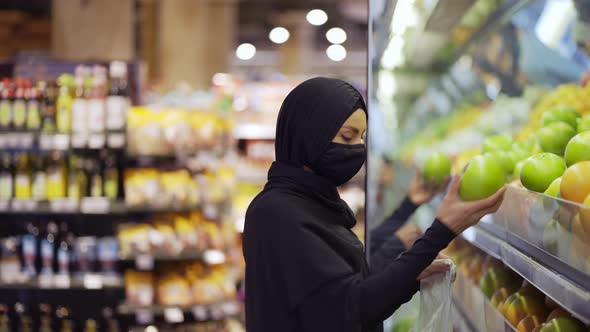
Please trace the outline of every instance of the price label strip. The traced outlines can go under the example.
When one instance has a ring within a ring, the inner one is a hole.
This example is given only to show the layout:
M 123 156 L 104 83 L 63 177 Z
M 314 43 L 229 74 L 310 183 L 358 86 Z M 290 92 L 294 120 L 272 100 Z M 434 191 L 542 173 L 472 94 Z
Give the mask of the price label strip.
M 167 323 L 180 323 L 184 322 L 184 315 L 183 311 L 179 308 L 165 308 L 164 311 L 164 318 Z
M 135 312 L 136 321 L 138 324 L 145 325 L 153 323 L 154 320 L 154 316 L 151 310 L 147 309 L 137 309 Z
M 135 263 L 137 269 L 142 270 L 152 270 L 154 267 L 154 259 L 152 255 L 148 254 L 140 254 L 136 256 Z
M 192 313 L 195 320 L 200 321 L 204 321 L 208 319 L 208 314 L 207 309 L 203 306 L 194 306 L 192 309 Z
M 107 198 L 103 197 L 87 197 L 82 200 L 81 205 L 81 213 L 98 214 L 107 214 L 110 210 L 110 202 Z

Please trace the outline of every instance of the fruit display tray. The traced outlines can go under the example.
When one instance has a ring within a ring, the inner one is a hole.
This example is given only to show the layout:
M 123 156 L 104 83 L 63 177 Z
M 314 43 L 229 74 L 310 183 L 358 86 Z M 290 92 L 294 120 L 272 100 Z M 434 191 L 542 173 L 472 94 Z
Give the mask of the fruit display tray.
M 483 225 L 478 225 L 470 228 L 463 233 L 463 238 L 486 253 L 500 260 L 506 265 L 526 279 L 544 293 L 585 323 L 590 323 L 590 289 L 582 286 L 565 276 L 557 270 L 550 269 L 503 239 L 499 236 L 484 229 Z M 468 302 L 463 301 L 468 308 L 475 308 L 479 300 L 472 301 Z M 482 310 L 485 314 L 485 305 Z M 478 313 L 482 308 L 477 308 Z M 462 287 L 469 290 L 469 287 Z M 466 299 L 465 296 L 459 298 Z M 461 287 L 460 283 L 457 287 Z M 480 329 L 484 331 L 488 329 Z M 497 331 L 493 329 L 490 331 Z
M 590 290 L 590 207 L 585 206 L 568 201 L 510 186 L 506 192 L 504 202 L 496 214 L 486 217 L 481 224 L 483 228 L 495 234 L 549 267 L 565 275 L 573 281 Z

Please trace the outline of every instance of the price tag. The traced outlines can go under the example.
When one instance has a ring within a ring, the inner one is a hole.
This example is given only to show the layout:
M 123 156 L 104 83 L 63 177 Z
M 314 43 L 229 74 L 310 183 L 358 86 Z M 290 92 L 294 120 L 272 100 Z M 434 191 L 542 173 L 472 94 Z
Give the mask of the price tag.
M 0 149 L 4 149 L 9 147 L 8 144 L 9 139 L 7 134 L 0 134 Z
M 192 313 L 195 320 L 199 321 L 203 321 L 207 320 L 208 317 L 207 310 L 205 307 L 201 306 L 194 306 L 192 309 Z
M 125 134 L 121 133 L 112 133 L 108 135 L 108 146 L 112 148 L 123 148 L 125 144 Z
M 52 136 L 44 134 L 39 136 L 39 145 L 40 149 L 45 150 L 51 150 L 53 146 L 53 141 Z
M 72 140 L 71 144 L 73 148 L 82 148 L 86 146 L 88 139 L 86 135 L 82 134 L 75 134 L 72 136 Z
M 0 211 L 8 211 L 10 205 L 10 201 L 4 200 L 0 200 Z
M 180 323 L 184 322 L 184 316 L 183 311 L 179 308 L 168 308 L 164 309 L 164 317 L 166 322 L 171 323 Z
M 56 275 L 54 279 L 56 289 L 57 288 L 69 288 L 71 285 L 71 279 L 68 275 L 64 275 L 61 274 L 57 275 Z
M 20 148 L 24 149 L 28 149 L 32 148 L 34 141 L 34 135 L 31 133 L 21 133 L 23 134 L 15 135 L 16 137 L 17 135 L 17 146 Z
M 64 199 L 59 199 L 51 200 L 49 203 L 49 207 L 52 212 L 75 212 L 78 207 L 78 203 L 75 199 L 67 198 L 62 198 Z
M 102 289 L 103 287 L 103 280 L 101 276 L 97 274 L 85 274 L 83 280 L 83 284 L 84 288 L 89 289 Z
M 69 146 L 69 136 L 65 134 L 57 134 L 59 135 L 54 135 L 53 140 L 53 149 L 60 150 L 67 150 Z
M 38 277 L 38 284 L 40 288 L 49 288 L 53 287 L 53 276 L 49 275 L 43 275 L 43 274 Z
M 154 266 L 154 259 L 152 255 L 148 254 L 140 254 L 136 256 L 135 264 L 137 269 L 142 270 L 152 270 Z
M 27 212 L 34 211 L 37 207 L 37 201 L 34 200 L 16 199 L 12 201 L 12 210 L 19 212 Z
M 110 211 L 110 201 L 105 197 L 87 197 L 82 199 L 81 204 L 81 213 L 98 214 L 104 214 Z
M 219 212 L 217 206 L 214 204 L 208 203 L 204 205 L 203 212 L 206 218 L 213 220 L 217 219 L 218 217 Z
M 232 316 L 230 315 L 235 315 L 239 313 L 239 308 L 236 302 L 227 302 L 223 304 L 222 305 L 222 309 L 225 315 Z
M 154 321 L 154 316 L 150 309 L 138 309 L 135 311 L 136 321 L 137 323 L 141 325 L 145 325 L 150 324 Z
M 7 144 L 9 148 L 16 148 L 18 147 L 19 139 L 19 135 L 14 133 L 12 133 L 7 135 Z
M 224 313 L 221 307 L 219 306 L 212 306 L 210 310 L 211 312 L 211 316 L 213 320 L 219 320 L 223 318 L 224 317 Z
M 105 135 L 101 134 L 94 134 L 89 137 L 88 142 L 88 147 L 91 149 L 99 149 L 104 147 L 105 145 L 105 139 L 106 141 Z

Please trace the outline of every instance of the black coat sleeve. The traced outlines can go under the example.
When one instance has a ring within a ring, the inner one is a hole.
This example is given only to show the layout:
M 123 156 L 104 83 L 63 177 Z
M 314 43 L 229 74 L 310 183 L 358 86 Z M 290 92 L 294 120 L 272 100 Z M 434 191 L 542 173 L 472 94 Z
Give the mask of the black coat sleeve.
M 419 288 L 419 283 L 416 279 L 421 272 L 434 260 L 440 251 L 444 249 L 456 235 L 439 221 L 435 220 L 433 224 L 420 239 L 415 242 L 414 246 L 394 260 L 382 271 L 363 280 L 357 275 L 347 276 L 328 282 L 304 300 L 298 307 L 298 318 L 304 331 L 361 331 L 360 327 L 371 329 L 380 324 L 404 303 L 410 300 Z M 327 317 L 323 314 L 328 311 L 334 317 Z M 333 310 L 335 304 L 339 304 L 339 310 Z M 329 306 L 331 310 L 321 310 Z
M 370 247 L 370 252 L 371 256 L 378 252 L 378 251 L 388 240 L 392 238 L 397 230 L 406 223 L 410 216 L 414 213 L 418 206 L 411 202 L 408 196 L 404 200 L 391 216 L 386 219 L 383 223 L 373 230 L 370 234 L 371 238 Z

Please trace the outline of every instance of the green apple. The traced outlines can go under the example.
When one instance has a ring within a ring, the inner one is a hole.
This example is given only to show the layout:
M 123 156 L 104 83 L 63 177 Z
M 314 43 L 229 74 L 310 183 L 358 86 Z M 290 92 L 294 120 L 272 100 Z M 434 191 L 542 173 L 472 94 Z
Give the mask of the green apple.
M 487 153 L 483 154 L 485 158 L 490 158 L 499 165 L 501 166 L 506 174 L 510 174 L 514 169 L 516 162 L 516 158 L 515 154 L 511 151 L 494 151 Z
M 577 124 L 577 120 L 581 115 L 574 109 L 570 107 L 566 106 L 559 106 L 544 112 L 541 118 L 543 126 L 546 126 L 553 123 L 559 122 L 563 122 L 569 125 L 573 128 L 576 128 Z
M 574 318 L 570 317 L 558 317 L 560 318 L 555 318 L 542 325 L 540 332 L 584 332 L 588 331 L 583 323 Z
M 521 170 L 520 179 L 523 186 L 529 190 L 542 193 L 549 187 L 554 180 L 562 175 L 566 169 L 565 161 L 557 155 L 550 153 L 541 153 L 528 158 L 525 162 Z
M 485 296 L 489 299 L 491 299 L 495 292 L 502 288 L 506 288 L 508 292 L 516 290 L 518 287 L 518 281 L 514 274 L 510 271 L 503 267 L 493 267 L 483 274 L 479 281 L 479 285 L 481 290 Z
M 553 181 L 545 191 L 544 194 L 554 197 L 560 198 L 560 190 L 561 180 L 561 176 L 553 180 Z
M 522 160 L 522 161 L 517 162 L 515 166 L 513 171 L 513 175 L 514 179 L 520 179 L 520 176 L 522 168 L 524 165 L 526 160 Z
M 502 167 L 490 158 L 485 157 L 480 155 L 473 158 L 472 159 L 467 166 L 462 176 L 459 192 L 461 198 L 468 201 L 479 200 L 488 197 L 500 189 L 504 185 L 505 173 Z
M 590 130 L 590 115 L 587 115 L 579 119 L 577 126 L 577 129 L 578 133 L 584 132 Z
M 507 135 L 493 135 L 495 136 L 490 136 L 485 139 L 483 145 L 482 150 L 483 152 L 504 151 L 510 150 L 512 146 L 513 142 L 512 138 Z
M 538 135 L 539 143 L 544 152 L 548 152 L 563 156 L 566 146 L 570 139 L 576 135 L 576 131 L 569 125 L 565 123 L 561 122 L 557 122 L 548 125 L 542 128 L 538 131 Z
M 423 174 L 425 184 L 426 183 L 432 183 L 438 186 L 450 175 L 451 167 L 451 162 L 449 158 L 445 155 L 441 153 L 437 152 L 429 156 L 424 165 Z
M 566 147 L 565 152 L 565 160 L 568 167 L 578 162 L 582 161 L 586 161 L 590 160 L 590 131 L 586 131 L 576 135 L 569 141 Z

